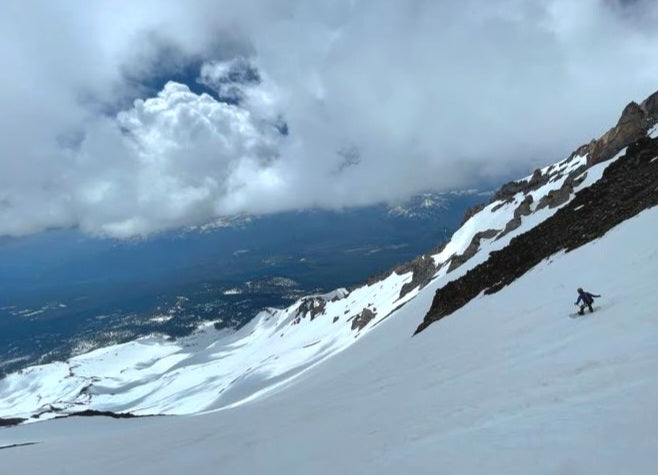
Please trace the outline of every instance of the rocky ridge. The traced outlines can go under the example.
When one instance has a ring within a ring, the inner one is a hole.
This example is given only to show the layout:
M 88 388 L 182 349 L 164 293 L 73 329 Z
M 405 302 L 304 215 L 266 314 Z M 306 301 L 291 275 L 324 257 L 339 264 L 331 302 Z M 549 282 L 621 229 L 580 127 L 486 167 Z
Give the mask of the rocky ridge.
M 516 204 L 512 219 L 500 228 L 483 230 L 475 234 L 467 248 L 461 253 L 452 255 L 443 262 L 436 264 L 431 256 L 439 252 L 446 243 L 442 243 L 436 250 L 420 256 L 412 261 L 396 266 L 392 271 L 399 275 L 412 271 L 412 280 L 403 287 L 400 294 L 400 299 L 413 289 L 425 287 L 442 268 L 447 266 L 447 273 L 454 271 L 472 258 L 480 249 L 482 240 L 499 239 L 518 229 L 522 222 L 522 218 L 545 208 L 555 209 L 565 204 L 572 198 L 575 189 L 585 179 L 587 170 L 598 163 L 608 160 L 613 157 L 639 137 L 646 136 L 648 130 L 658 122 L 658 91 L 640 104 L 632 102 L 625 108 L 617 124 L 600 138 L 579 147 L 565 159 L 552 165 L 534 171 L 529 177 L 504 184 L 489 200 L 489 204 L 497 203 L 490 211 L 495 212 L 507 204 Z M 466 210 L 462 222 L 462 226 L 472 217 L 482 213 L 486 205 L 480 204 Z M 532 193 L 550 184 L 556 184 L 555 188 L 550 190 L 536 201 Z M 390 274 L 391 270 L 377 274 L 367 280 L 366 285 L 373 285 Z M 595 159 L 591 159 L 590 153 L 595 153 Z
M 521 224 L 521 218 L 546 207 L 555 208 L 562 206 L 553 216 L 530 230 L 513 238 L 505 248 L 491 253 L 488 259 L 459 278 L 438 289 L 430 309 L 416 331 L 420 332 L 430 324 L 454 312 L 482 292 L 493 293 L 515 280 L 546 257 L 562 250 L 571 250 L 601 236 L 617 224 L 658 203 L 658 138 L 649 137 L 649 130 L 658 123 L 658 91 L 640 104 L 632 102 L 625 108 L 617 124 L 600 138 L 580 147 L 565 160 L 535 172 L 528 178 L 506 184 L 493 195 L 491 203 L 499 201 L 499 206 L 515 202 L 519 203 L 513 218 L 500 233 L 493 230 L 486 231 L 486 238 L 494 236 L 498 239 Z M 625 149 L 626 153 L 607 167 L 600 181 L 578 192 L 572 199 L 575 188 L 585 179 L 587 170 L 594 165 L 609 160 Z M 450 271 L 462 264 L 478 251 L 482 233 L 477 233 L 465 253 L 450 257 Z M 533 212 L 533 191 L 561 179 L 563 184 L 540 197 Z M 470 215 L 487 211 L 481 210 Z

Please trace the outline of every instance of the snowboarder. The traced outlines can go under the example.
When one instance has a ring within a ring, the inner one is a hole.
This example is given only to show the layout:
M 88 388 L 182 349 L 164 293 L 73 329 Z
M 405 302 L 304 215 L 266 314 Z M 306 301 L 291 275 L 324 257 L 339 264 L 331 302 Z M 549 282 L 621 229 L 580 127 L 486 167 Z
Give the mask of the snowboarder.
M 589 307 L 590 313 L 593 313 L 593 308 L 592 306 L 594 299 L 600 297 L 600 295 L 596 295 L 588 292 L 585 292 L 582 288 L 578 288 L 577 291 L 579 295 L 578 299 L 575 303 L 575 305 L 580 305 L 580 309 L 578 313 L 583 316 L 585 307 Z

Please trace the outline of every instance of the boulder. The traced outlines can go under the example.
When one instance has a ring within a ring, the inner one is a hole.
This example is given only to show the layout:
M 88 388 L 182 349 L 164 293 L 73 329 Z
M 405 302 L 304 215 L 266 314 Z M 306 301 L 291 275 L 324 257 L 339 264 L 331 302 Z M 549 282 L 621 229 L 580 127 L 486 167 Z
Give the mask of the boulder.
M 375 318 L 376 314 L 368 308 L 364 308 L 361 313 L 355 316 L 352 320 L 351 329 L 354 330 L 360 330 L 366 326 L 371 320 Z

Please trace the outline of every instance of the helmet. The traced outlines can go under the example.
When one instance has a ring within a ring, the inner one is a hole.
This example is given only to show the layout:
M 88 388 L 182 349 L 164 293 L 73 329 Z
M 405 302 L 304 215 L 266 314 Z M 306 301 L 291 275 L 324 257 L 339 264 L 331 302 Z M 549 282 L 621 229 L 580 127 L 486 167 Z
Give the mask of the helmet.
M 577 290 L 580 294 L 581 292 L 582 294 L 583 290 L 582 288 L 578 288 Z

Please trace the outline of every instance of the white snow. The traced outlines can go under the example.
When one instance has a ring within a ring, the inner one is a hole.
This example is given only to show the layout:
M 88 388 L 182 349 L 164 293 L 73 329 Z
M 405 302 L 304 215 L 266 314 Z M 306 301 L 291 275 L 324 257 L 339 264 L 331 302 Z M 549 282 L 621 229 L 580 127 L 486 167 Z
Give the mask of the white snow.
M 157 323 L 165 323 L 169 321 L 175 317 L 175 315 L 173 314 L 159 314 L 149 319 L 150 322 Z
M 550 173 L 553 178 L 546 184 L 528 193 L 533 199 L 531 206 L 532 214 L 521 217 L 521 226 L 502 237 L 496 236 L 490 239 L 481 239 L 479 252 L 466 263 L 449 274 L 452 279 L 456 278 L 486 260 L 492 251 L 501 249 L 507 245 L 512 238 L 526 232 L 553 215 L 559 209 L 567 205 L 576 194 L 573 193 L 568 201 L 559 206 L 552 208 L 546 207 L 537 211 L 537 206 L 541 198 L 550 192 L 559 189 L 571 172 L 586 164 L 587 156 L 575 156 L 570 160 L 566 159 L 554 165 L 542 168 L 542 174 Z M 495 201 L 486 206 L 483 210 L 471 217 L 452 237 L 450 241 L 441 252 L 432 256 L 437 266 L 447 261 L 454 255 L 462 254 L 469 245 L 476 234 L 490 229 L 503 231 L 507 223 L 513 219 L 515 210 L 525 198 L 524 193 L 517 193 L 512 203 L 505 203 L 500 200 Z M 595 183 L 601 178 L 605 169 L 625 153 L 626 147 L 612 158 L 590 167 L 584 172 L 585 178 L 582 183 L 575 187 L 574 193 Z M 445 276 L 448 272 L 448 267 L 444 266 L 436 275 Z M 524 180 L 528 181 L 531 176 L 527 176 Z
M 0 381 L 0 417 L 25 417 L 41 413 L 39 420 L 54 416 L 54 412 L 75 412 L 87 408 L 139 414 L 188 414 L 231 407 L 244 403 L 287 384 L 329 357 L 343 351 L 402 305 L 417 296 L 418 287 L 399 300 L 400 289 L 413 278 L 411 274 L 399 275 L 393 273 L 379 282 L 353 290 L 339 289 L 327 294 L 307 297 L 313 312 L 321 312 L 311 321 L 311 314 L 297 315 L 302 300 L 284 310 L 271 309 L 263 311 L 249 324 L 233 335 L 216 332 L 210 324 L 189 338 L 173 341 L 155 336 L 120 345 L 114 345 L 72 358 L 69 362 L 27 368 Z M 457 231 L 444 249 L 432 258 L 439 265 L 454 255 L 463 253 L 477 232 L 489 229 L 503 230 L 525 195 L 519 192 L 512 203 L 493 202 L 472 217 Z M 457 278 L 487 259 L 490 252 L 505 247 L 512 238 L 530 229 L 554 214 L 558 209 L 544 208 L 522 218 L 521 226 L 499 239 L 482 239 L 478 253 L 457 269 L 448 274 L 448 266 L 443 266 L 436 275 L 431 288 L 435 289 L 449 280 Z M 584 156 L 558 163 L 559 175 L 547 167 L 543 170 L 557 178 L 532 192 L 535 202 L 551 190 L 559 188 L 569 172 L 584 164 Z M 621 153 L 609 161 L 591 167 L 579 189 L 598 180 L 607 166 L 619 157 Z M 352 322 L 366 308 L 376 315 L 361 332 L 352 330 Z M 186 299 L 179 296 L 175 309 Z
M 500 201 L 496 201 L 486 206 L 483 210 L 473 216 L 458 230 L 454 233 L 449 242 L 440 253 L 432 256 L 437 265 L 444 263 L 449 257 L 463 253 L 477 233 L 491 229 L 502 230 L 505 226 L 513 217 L 513 213 L 518 205 L 516 202 L 502 205 Z M 492 211 L 498 206 L 500 207 L 496 211 Z
M 87 408 L 139 414 L 186 414 L 238 405 L 279 387 L 325 359 L 351 345 L 355 339 L 385 318 L 397 307 L 414 296 L 417 290 L 398 300 L 401 287 L 412 278 L 409 273 L 404 275 L 393 274 L 376 284 L 359 288 L 350 293 L 344 288 L 323 295 L 309 297 L 313 308 L 319 311 L 320 299 L 325 303 L 325 309 L 310 322 L 310 315 L 296 315 L 301 301 L 284 310 L 270 309 L 262 312 L 251 322 L 235 334 L 222 337 L 208 325 L 190 338 L 174 341 L 154 336 L 123 344 L 106 347 L 72 358 L 66 363 L 57 363 L 27 368 L 0 381 L 0 417 L 29 417 L 34 414 L 43 413 L 39 420 L 53 416 L 52 406 L 61 411 L 76 412 Z M 352 330 L 350 321 L 366 308 L 375 313 L 375 318 L 360 332 Z
M 658 207 L 619 225 L 600 239 L 574 251 L 553 256 L 498 293 L 475 300 L 414 338 L 409 337 L 433 298 L 434 282 L 364 338 L 285 388 L 229 410 L 194 416 L 121 421 L 69 419 L 22 426 L 0 432 L 0 446 L 31 442 L 38 444 L 3 451 L 3 469 L 10 473 L 122 474 L 211 473 L 267 474 L 290 473 L 336 474 L 543 473 L 653 473 L 658 445 L 658 405 L 654 402 L 658 387 L 658 325 L 655 277 L 658 270 L 658 243 L 655 238 Z M 601 295 L 596 313 L 580 318 L 569 318 L 578 285 Z
M 226 290 L 222 293 L 225 295 L 238 295 L 242 293 L 241 289 L 233 288 L 231 289 Z
M 0 380 L 0 417 L 31 417 L 42 420 L 88 408 L 140 414 L 177 414 L 186 416 L 123 421 L 67 419 L 25 425 L 0 432 L 0 447 L 35 441 L 39 443 L 3 450 L 3 469 L 11 473 L 174 473 L 328 473 L 521 473 L 652 473 L 658 444 L 658 407 L 655 403 L 658 363 L 658 298 L 654 283 L 658 268 L 658 243 L 655 239 L 658 208 L 648 210 L 610 231 L 602 238 L 572 252 L 556 254 L 495 295 L 479 297 L 414 338 L 410 336 L 425 315 L 437 289 L 486 260 L 489 254 L 556 213 L 557 209 L 534 209 L 541 197 L 561 186 L 569 173 L 586 163 L 586 157 L 577 157 L 540 170 L 552 179 L 533 193 L 534 213 L 523 217 L 519 227 L 501 238 L 483 239 L 478 253 L 450 274 L 444 265 L 428 286 L 399 298 L 401 287 L 413 276 L 392 274 L 375 284 L 306 297 L 285 310 L 267 309 L 234 335 L 215 331 L 211 322 L 191 337 L 174 341 L 155 336 L 92 351 L 61 363 L 31 367 Z M 493 202 L 466 222 L 441 252 L 432 256 L 437 266 L 464 252 L 477 232 L 504 228 L 525 196 L 519 192 L 511 203 Z M 602 295 L 594 315 L 570 319 L 577 286 Z M 598 181 L 608 165 L 625 152 L 588 169 L 576 192 Z M 352 329 L 352 323 L 367 308 L 376 316 L 361 330 Z
M 567 174 L 585 164 L 587 160 L 587 155 L 576 155 L 570 159 L 568 158 L 554 164 L 546 166 L 540 169 L 539 170 L 541 175 L 550 174 L 548 175 Z M 532 174 L 525 177 L 519 181 L 529 182 L 533 176 Z

